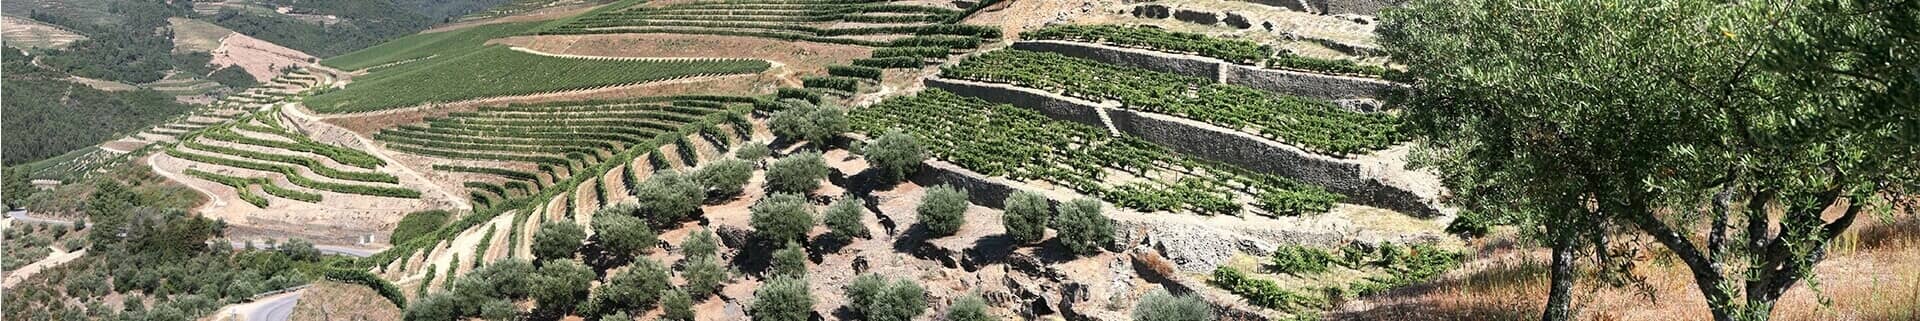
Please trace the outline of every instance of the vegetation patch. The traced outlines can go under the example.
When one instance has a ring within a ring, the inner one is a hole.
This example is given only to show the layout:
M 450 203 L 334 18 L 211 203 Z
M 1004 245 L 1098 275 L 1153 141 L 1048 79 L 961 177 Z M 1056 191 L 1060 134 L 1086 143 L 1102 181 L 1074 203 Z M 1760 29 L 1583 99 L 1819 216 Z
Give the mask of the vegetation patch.
M 552 57 L 513 50 L 503 46 L 492 46 L 459 56 L 433 60 L 426 64 L 383 71 L 359 78 L 347 88 L 308 98 L 307 106 L 321 113 L 339 113 L 373 111 L 438 102 L 448 102 L 487 97 L 530 94 L 631 84 L 698 76 L 756 73 L 770 68 L 769 62 L 757 60 L 704 60 L 696 59 L 661 61 L 637 60 L 607 60 Z

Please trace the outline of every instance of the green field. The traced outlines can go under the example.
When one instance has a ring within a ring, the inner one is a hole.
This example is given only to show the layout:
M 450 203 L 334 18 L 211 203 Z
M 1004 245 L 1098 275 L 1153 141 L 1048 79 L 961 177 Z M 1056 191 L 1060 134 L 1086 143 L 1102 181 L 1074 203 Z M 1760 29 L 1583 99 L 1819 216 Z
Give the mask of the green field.
M 322 60 L 320 64 L 344 70 L 358 70 L 392 63 L 441 55 L 456 55 L 480 48 L 487 40 L 520 34 L 544 22 L 521 22 L 483 25 L 449 31 L 409 35 L 371 47 Z
M 373 111 L 418 105 L 433 102 L 446 102 L 497 96 L 519 95 L 629 84 L 705 75 L 744 74 L 760 72 L 770 67 L 768 62 L 756 60 L 704 60 L 636 61 L 594 60 L 543 56 L 513 50 L 503 46 L 491 46 L 459 56 L 434 59 L 424 64 L 411 64 L 362 77 L 344 89 L 312 97 L 306 101 L 307 106 L 321 113 L 339 113 Z

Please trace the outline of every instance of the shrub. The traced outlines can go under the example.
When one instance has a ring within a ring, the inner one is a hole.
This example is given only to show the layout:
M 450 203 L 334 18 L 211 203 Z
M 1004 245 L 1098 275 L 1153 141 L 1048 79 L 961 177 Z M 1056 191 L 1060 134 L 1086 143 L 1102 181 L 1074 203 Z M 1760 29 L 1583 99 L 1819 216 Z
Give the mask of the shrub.
M 708 196 L 730 198 L 741 194 L 745 185 L 752 176 L 753 166 L 746 161 L 737 159 L 725 159 L 708 165 L 698 170 L 695 174 L 695 179 L 707 192 Z
M 803 278 L 807 275 L 807 254 L 803 248 L 796 242 L 792 241 L 788 241 L 783 249 L 775 251 L 773 254 L 769 270 L 770 276 L 783 276 Z
M 814 300 L 806 283 L 803 279 L 792 277 L 777 277 L 758 288 L 754 294 L 754 300 L 748 312 L 752 319 L 758 321 L 807 321 L 813 309 Z
M 852 77 L 869 79 L 877 81 L 881 80 L 882 73 L 881 69 L 877 68 L 861 66 L 849 66 L 833 65 L 827 67 L 830 75 L 837 76 Z
M 985 300 L 975 293 L 971 293 L 956 299 L 949 309 L 944 319 L 946 321 L 999 321 L 999 318 L 990 314 L 987 310 L 987 306 Z
M 739 159 L 751 161 L 762 159 L 767 157 L 771 154 L 771 150 L 765 143 L 759 142 L 753 142 L 741 147 L 734 152 L 734 156 Z
M 327 279 L 348 283 L 363 285 L 375 290 L 377 294 L 393 303 L 397 307 L 406 308 L 407 304 L 404 294 L 397 286 L 364 269 L 336 268 L 327 270 L 324 275 Z M 99 288 L 105 288 L 102 284 Z
M 593 292 L 592 304 L 598 312 L 652 309 L 657 303 L 661 296 L 669 287 L 670 275 L 666 267 L 649 258 L 640 258 L 631 264 L 628 269 L 613 277 L 606 283 Z
M 574 253 L 581 247 L 585 234 L 584 230 L 578 225 L 570 221 L 557 221 L 542 224 L 534 236 L 534 242 L 531 249 L 537 261 L 545 261 L 555 259 L 570 259 L 574 257 Z
M 557 312 L 563 314 L 571 312 L 577 304 L 588 297 L 591 283 L 597 278 L 594 271 L 579 263 L 569 260 L 561 260 L 546 263 L 538 269 L 538 273 L 533 279 L 530 296 L 538 302 L 540 309 Z
M 390 237 L 390 244 L 404 244 L 419 237 L 433 232 L 446 223 L 452 214 L 444 210 L 429 210 L 409 213 L 397 224 Z
M 829 106 L 808 106 L 804 104 L 795 104 L 795 107 L 776 113 L 769 122 L 770 129 L 777 135 L 791 139 L 804 140 L 812 143 L 817 147 L 826 145 L 831 138 L 848 131 L 849 125 L 845 115 L 845 111 L 837 107 Z
M 883 134 L 872 143 L 866 146 L 863 151 L 863 155 L 875 168 L 883 171 L 889 180 L 897 181 L 904 178 L 918 168 L 927 159 L 927 153 L 915 137 L 897 129 L 893 129 Z
M 1333 255 L 1326 251 L 1310 247 L 1296 246 L 1280 246 L 1272 255 L 1271 268 L 1274 272 L 1298 275 L 1322 273 L 1328 270 L 1334 259 Z
M 1055 227 L 1058 233 L 1058 240 L 1071 252 L 1077 254 L 1090 254 L 1099 252 L 1103 246 L 1112 242 L 1113 234 L 1111 219 L 1101 213 L 1101 204 L 1095 199 L 1085 198 L 1072 201 L 1062 205 L 1059 210 L 1060 217 Z
M 946 185 L 940 185 L 928 189 L 921 203 L 916 208 L 917 218 L 928 230 L 935 237 L 951 236 L 958 232 L 965 222 L 964 213 L 968 206 L 968 196 L 965 190 Z
M 871 321 L 907 321 L 923 313 L 927 306 L 924 289 L 911 279 L 900 279 L 889 282 L 885 277 L 875 274 L 868 274 L 858 277 L 844 289 L 849 302 L 848 308 L 865 319 Z
M 1205 302 L 1193 295 L 1172 295 L 1164 289 L 1154 289 L 1140 299 L 1133 311 L 1133 320 L 1138 321 L 1207 321 L 1214 320 L 1211 307 Z
M 781 193 L 772 195 L 762 200 L 751 208 L 750 225 L 755 229 L 755 233 L 770 241 L 781 242 L 804 239 L 815 223 L 811 207 L 804 198 L 796 194 Z
M 625 311 L 615 311 L 601 316 L 599 320 L 606 321 L 630 321 L 635 319 Z
M 1280 310 L 1290 310 L 1299 308 L 1316 309 L 1325 306 L 1327 302 L 1322 298 L 1311 297 L 1286 290 L 1279 285 L 1275 281 L 1251 277 L 1234 268 L 1226 266 L 1220 266 L 1213 272 L 1209 283 L 1247 299 L 1252 304 L 1263 307 Z
M 766 175 L 768 189 L 772 192 L 805 194 L 817 189 L 822 179 L 826 178 L 830 170 L 818 152 L 805 152 L 784 157 L 777 160 L 768 167 Z
M 1006 202 L 1002 220 L 1008 235 L 1017 243 L 1024 244 L 1038 241 L 1043 238 L 1051 213 L 1050 205 L 1045 197 L 1036 193 L 1024 191 L 1018 191 L 1009 196 Z
M 631 257 L 641 254 L 651 253 L 658 243 L 657 233 L 646 222 L 634 217 L 625 215 L 612 215 L 600 216 L 596 215 L 593 224 L 595 236 L 600 245 L 610 252 L 622 257 Z
M 675 289 L 666 292 L 663 296 L 662 302 L 663 308 L 662 319 L 673 321 L 689 321 L 693 320 L 695 316 L 692 307 L 693 302 L 690 297 L 685 291 L 679 289 Z
M 688 258 L 703 257 L 712 257 L 717 253 L 719 244 L 717 238 L 712 231 L 703 227 L 692 232 L 685 240 L 681 246 L 683 256 Z
M 686 282 L 684 289 L 691 295 L 698 298 L 705 298 L 717 292 L 729 277 L 729 272 L 720 262 L 717 258 L 710 256 L 694 257 L 683 268 L 682 277 Z
M 655 225 L 664 227 L 680 222 L 695 212 L 706 195 L 701 185 L 676 171 L 669 170 L 656 173 L 634 189 L 633 195 L 638 208 L 638 212 Z
M 829 206 L 825 214 L 824 223 L 836 237 L 849 240 L 856 237 L 869 237 L 869 231 L 862 221 L 866 212 L 864 201 L 851 195 L 847 195 Z

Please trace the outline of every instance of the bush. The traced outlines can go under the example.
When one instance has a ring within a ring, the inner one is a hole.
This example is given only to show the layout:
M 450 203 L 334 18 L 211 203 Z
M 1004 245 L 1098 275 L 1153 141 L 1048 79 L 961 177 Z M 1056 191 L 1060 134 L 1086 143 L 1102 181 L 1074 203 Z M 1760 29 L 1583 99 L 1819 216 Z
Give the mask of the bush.
M 415 212 L 408 214 L 397 224 L 390 237 L 390 244 L 404 244 L 417 238 L 433 232 L 446 223 L 450 217 L 452 213 L 444 210 L 431 210 Z
M 791 277 L 778 277 L 766 283 L 756 290 L 754 294 L 754 300 L 748 312 L 752 319 L 758 321 L 807 321 L 813 309 L 814 300 L 806 283 L 803 279 Z
M 652 309 L 658 302 L 661 295 L 669 289 L 670 275 L 666 267 L 650 258 L 640 258 L 630 265 L 627 270 L 613 277 L 606 283 L 593 292 L 592 306 L 599 312 L 638 310 Z
M 341 282 L 363 285 L 373 289 L 377 294 L 393 303 L 397 307 L 405 309 L 407 305 L 404 293 L 395 285 L 363 269 L 339 268 L 327 270 L 324 276 L 329 279 Z
M 802 194 L 809 193 L 818 188 L 822 179 L 826 178 L 830 170 L 826 165 L 819 152 L 807 152 L 787 156 L 777 160 L 768 167 L 766 175 L 768 189 L 773 192 Z
M 1113 234 L 1111 219 L 1101 213 L 1101 204 L 1097 200 L 1089 198 L 1082 198 L 1062 205 L 1059 210 L 1060 217 L 1055 227 L 1058 233 L 1058 239 L 1070 252 L 1083 255 L 1100 252 L 1103 246 L 1112 242 Z
M 581 247 L 585 234 L 584 230 L 578 225 L 569 220 L 543 223 L 535 234 L 531 250 L 538 261 L 546 261 L 554 259 L 572 259 L 576 251 Z
M 858 277 L 845 288 L 845 294 L 849 301 L 848 308 L 865 319 L 871 321 L 907 321 L 923 313 L 927 306 L 924 289 L 920 285 L 909 279 L 900 279 L 889 282 L 885 277 L 875 274 L 868 274 Z
M 776 113 L 769 122 L 769 127 L 776 135 L 792 139 L 809 141 L 817 147 L 825 147 L 830 139 L 848 131 L 849 127 L 844 110 L 837 107 L 827 106 L 809 106 L 797 103 L 795 107 Z
M 771 150 L 765 143 L 759 142 L 753 142 L 741 147 L 734 152 L 734 156 L 739 159 L 751 161 L 759 160 L 767 157 L 771 154 Z
M 968 196 L 965 190 L 946 185 L 940 185 L 928 189 L 921 203 L 915 208 L 919 222 L 925 226 L 933 237 L 951 236 L 958 232 L 965 222 L 964 214 L 968 206 Z
M 1299 246 L 1280 246 L 1272 255 L 1271 268 L 1274 272 L 1297 275 L 1322 273 L 1328 270 L 1334 259 L 1333 255 L 1326 251 L 1314 248 Z
M 883 134 L 872 143 L 866 146 L 863 151 L 863 155 L 875 168 L 883 171 L 889 180 L 896 181 L 903 179 L 917 169 L 927 158 L 927 154 L 917 138 L 895 128 Z
M 569 260 L 561 260 L 546 263 L 538 269 L 538 273 L 533 279 L 530 296 L 538 303 L 541 310 L 557 312 L 563 314 L 572 312 L 578 303 L 587 298 L 590 293 L 590 285 L 597 278 L 593 270 L 579 263 Z
M 851 195 L 847 195 L 829 206 L 825 214 L 825 224 L 834 236 L 849 240 L 856 237 L 869 237 L 869 231 L 862 221 L 866 212 L 864 201 Z
M 753 165 L 744 160 L 734 159 L 724 159 L 701 168 L 695 174 L 695 179 L 707 192 L 708 196 L 730 198 L 741 194 L 751 176 L 754 169 Z
M 692 232 L 685 240 L 681 246 L 683 256 L 687 258 L 706 257 L 711 257 L 717 254 L 719 245 L 718 240 L 712 231 L 703 227 Z
M 655 173 L 644 182 L 635 188 L 633 194 L 640 213 L 656 226 L 666 227 L 684 220 L 697 210 L 704 199 L 706 194 L 701 186 L 685 175 L 670 170 Z
M 695 316 L 692 307 L 693 302 L 690 297 L 685 291 L 678 289 L 674 289 L 669 291 L 663 295 L 662 303 L 663 307 L 663 320 L 677 321 L 689 321 L 693 320 Z
M 684 266 L 681 275 L 686 282 L 684 289 L 692 296 L 699 298 L 705 298 L 717 292 L 729 277 L 729 272 L 714 256 L 702 256 L 693 258 Z
M 1176 296 L 1169 293 L 1164 289 L 1154 289 L 1140 299 L 1133 311 L 1133 320 L 1138 321 L 1207 321 L 1214 320 L 1211 307 L 1207 303 L 1192 295 L 1182 295 Z
M 651 253 L 658 243 L 657 233 L 646 222 L 632 216 L 609 213 L 605 210 L 600 212 L 615 215 L 595 216 L 593 224 L 595 236 L 598 242 L 605 250 L 621 257 L 631 257 L 641 254 Z M 622 206 L 617 206 L 609 209 L 617 210 Z
M 783 276 L 800 278 L 804 278 L 807 273 L 807 254 L 803 248 L 796 242 L 792 241 L 788 241 L 783 249 L 774 252 L 772 258 L 769 270 L 770 276 Z
M 975 293 L 971 293 L 956 299 L 949 309 L 944 319 L 946 321 L 999 321 L 999 318 L 990 314 L 987 310 L 987 306 L 985 300 Z
M 1018 191 L 1009 196 L 1005 204 L 1002 220 L 1007 233 L 1016 243 L 1023 244 L 1035 242 L 1041 240 L 1044 236 L 1047 225 L 1051 215 L 1051 209 L 1048 200 L 1043 196 L 1036 193 L 1024 191 Z
M 750 225 L 755 229 L 755 233 L 767 240 L 777 243 L 804 239 L 815 223 L 811 206 L 805 199 L 796 194 L 781 193 L 770 196 L 751 207 Z

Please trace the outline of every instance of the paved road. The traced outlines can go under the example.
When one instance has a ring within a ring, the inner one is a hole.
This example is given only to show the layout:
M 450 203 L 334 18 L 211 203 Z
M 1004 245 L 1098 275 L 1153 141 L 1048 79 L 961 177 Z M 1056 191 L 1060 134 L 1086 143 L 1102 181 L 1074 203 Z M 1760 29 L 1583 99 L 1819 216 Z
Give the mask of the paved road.
M 289 320 L 299 298 L 303 295 L 305 290 L 301 289 L 290 292 L 258 299 L 251 302 L 231 305 L 222 309 L 211 319 L 217 321 L 284 321 Z
M 58 219 L 32 216 L 24 210 L 12 210 L 7 212 L 6 213 L 7 217 L 23 222 L 50 224 L 70 225 L 74 223 L 69 220 Z

